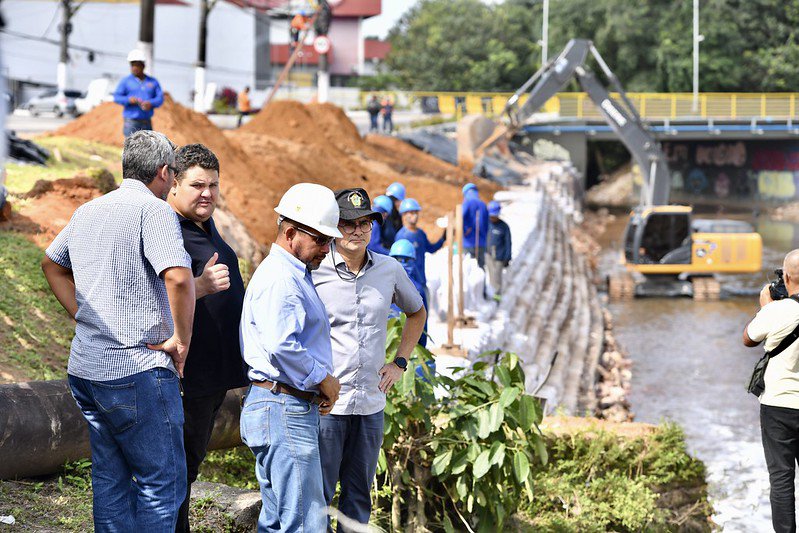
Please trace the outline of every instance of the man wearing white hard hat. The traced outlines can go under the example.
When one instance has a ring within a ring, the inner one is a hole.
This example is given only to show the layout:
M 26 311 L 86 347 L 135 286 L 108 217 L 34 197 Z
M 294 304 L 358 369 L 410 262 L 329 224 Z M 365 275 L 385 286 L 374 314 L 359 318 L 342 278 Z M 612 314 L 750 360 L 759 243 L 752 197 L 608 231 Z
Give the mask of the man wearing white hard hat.
M 318 438 L 320 415 L 327 415 L 338 398 L 340 385 L 333 373 L 330 327 L 326 310 L 314 287 L 310 272 L 318 268 L 328 253 L 333 239 L 343 237 L 338 229 L 339 207 L 332 190 L 318 184 L 300 183 L 292 187 L 284 194 L 275 210 L 278 214 L 278 235 L 269 253 L 253 275 L 245 294 L 240 330 L 241 353 L 248 367 L 248 377 L 252 382 L 245 398 L 240 421 L 242 439 L 256 456 L 256 476 L 260 485 L 263 504 L 258 523 L 258 531 L 325 531 L 327 521 Z
M 158 81 L 154 78 L 145 74 L 145 53 L 138 49 L 134 49 L 128 55 L 127 59 L 130 65 L 131 73 L 120 81 L 114 93 L 114 101 L 123 106 L 123 133 L 125 138 L 136 131 L 145 130 L 152 130 L 152 122 L 153 110 L 163 104 L 164 99 L 163 92 Z

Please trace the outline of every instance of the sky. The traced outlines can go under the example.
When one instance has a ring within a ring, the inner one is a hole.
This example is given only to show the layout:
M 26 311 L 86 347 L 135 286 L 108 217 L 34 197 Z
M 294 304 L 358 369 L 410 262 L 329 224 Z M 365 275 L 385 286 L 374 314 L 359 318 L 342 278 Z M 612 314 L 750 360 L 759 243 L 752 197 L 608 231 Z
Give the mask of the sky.
M 402 14 L 416 4 L 419 0 L 382 0 L 382 14 L 368 19 L 363 22 L 364 36 L 376 36 L 382 39 L 386 37 L 389 31 L 400 18 Z

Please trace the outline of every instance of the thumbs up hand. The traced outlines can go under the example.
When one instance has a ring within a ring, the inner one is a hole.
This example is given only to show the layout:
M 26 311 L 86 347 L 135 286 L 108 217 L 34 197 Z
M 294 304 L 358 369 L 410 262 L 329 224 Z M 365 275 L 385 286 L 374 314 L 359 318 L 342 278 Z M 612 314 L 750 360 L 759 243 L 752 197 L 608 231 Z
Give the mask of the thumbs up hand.
M 224 264 L 216 264 L 219 254 L 215 252 L 211 258 L 207 262 L 201 275 L 195 279 L 195 288 L 196 298 L 198 299 L 210 294 L 214 294 L 226 290 L 230 287 L 230 279 L 228 266 Z

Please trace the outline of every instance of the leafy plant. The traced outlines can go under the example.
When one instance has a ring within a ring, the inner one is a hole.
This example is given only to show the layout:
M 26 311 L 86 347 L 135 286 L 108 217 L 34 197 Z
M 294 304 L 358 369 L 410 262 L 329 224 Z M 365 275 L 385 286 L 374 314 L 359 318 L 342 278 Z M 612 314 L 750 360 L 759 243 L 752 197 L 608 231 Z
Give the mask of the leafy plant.
M 546 463 L 547 454 L 538 425 L 543 417 L 539 401 L 524 392 L 524 374 L 515 354 L 494 352 L 485 355 L 495 357 L 492 375 L 488 374 L 489 364 L 481 360 L 454 379 L 434 374 L 428 363 L 433 360 L 431 352 L 417 346 L 408 364 L 417 371 L 408 371 L 389 393 L 385 413 L 385 433 L 378 468 L 386 483 L 392 486 L 391 523 L 393 530 L 400 530 L 404 522 L 419 530 L 434 525 L 450 530 L 476 527 L 481 531 L 490 531 L 502 526 L 523 500 L 531 501 L 533 497 L 532 476 L 534 465 Z M 387 344 L 387 356 L 392 359 L 400 342 L 402 319 L 389 322 Z

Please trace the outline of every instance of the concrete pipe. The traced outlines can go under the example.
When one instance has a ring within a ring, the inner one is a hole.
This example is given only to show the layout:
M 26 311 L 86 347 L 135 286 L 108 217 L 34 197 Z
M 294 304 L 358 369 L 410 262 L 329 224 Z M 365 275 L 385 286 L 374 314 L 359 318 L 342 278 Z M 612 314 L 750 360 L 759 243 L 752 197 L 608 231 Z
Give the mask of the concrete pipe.
M 70 392 L 66 380 L 28 382 L 0 385 L 0 480 L 51 474 L 55 472 L 67 462 L 89 457 L 90 451 L 87 425 Z M 209 448 L 214 449 L 229 448 L 241 444 L 239 433 L 239 419 L 241 400 L 244 389 L 229 391 L 219 412 Z

